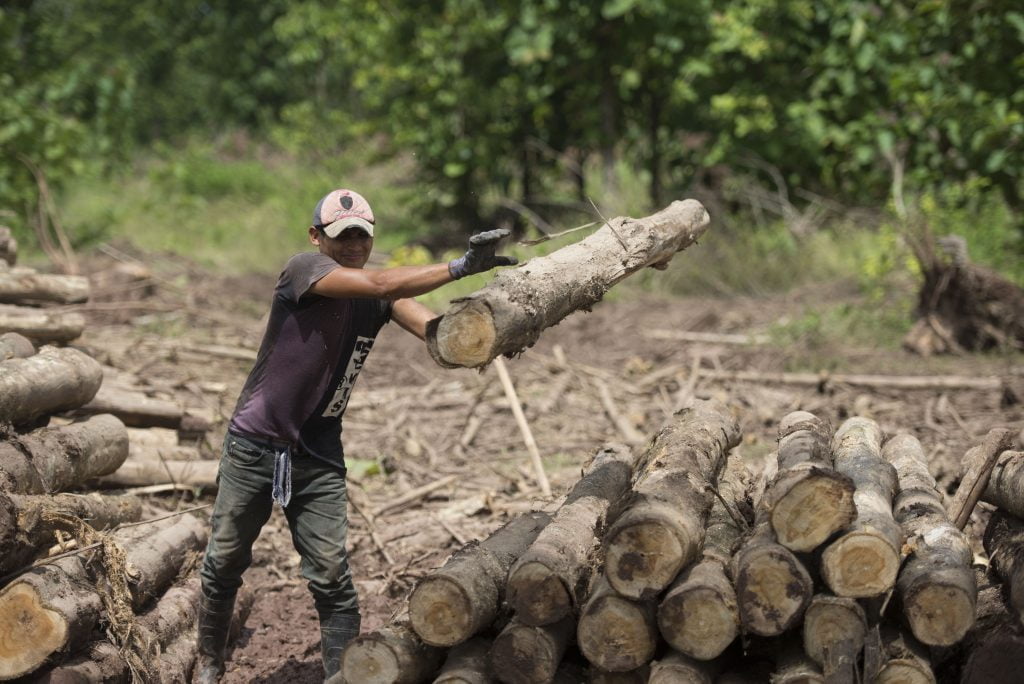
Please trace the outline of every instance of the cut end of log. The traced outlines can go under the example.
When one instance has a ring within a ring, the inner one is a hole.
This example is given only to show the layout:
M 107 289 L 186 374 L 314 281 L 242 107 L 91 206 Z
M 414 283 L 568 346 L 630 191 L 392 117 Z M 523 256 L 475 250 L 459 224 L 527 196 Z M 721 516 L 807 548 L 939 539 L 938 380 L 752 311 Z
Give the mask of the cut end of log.
M 43 605 L 32 587 L 24 583 L 16 583 L 0 595 L 0 679 L 8 680 L 33 671 L 52 653 L 64 645 L 66 640 L 67 624 L 63 616 Z
M 799 479 L 786 489 L 784 480 L 776 484 L 775 499 L 770 519 L 779 543 L 791 550 L 805 552 L 813 550 L 834 534 L 848 526 L 857 517 L 853 496 L 854 486 L 850 479 L 836 472 L 819 468 L 813 468 L 800 474 Z
M 975 603 L 962 587 L 937 584 L 928 584 L 909 596 L 903 596 L 904 613 L 915 637 L 924 644 L 935 646 L 951 646 L 961 640 L 974 623 L 975 615 Z
M 700 660 L 709 660 L 718 656 L 729 646 L 738 634 L 738 624 L 735 601 L 710 587 L 697 587 L 689 591 L 666 598 L 658 608 L 658 623 L 661 634 L 672 647 L 685 654 Z
M 493 315 L 485 303 L 479 301 L 471 300 L 454 307 L 436 323 L 436 334 L 431 336 L 430 352 L 439 364 L 448 367 L 479 367 L 488 363 L 496 356 L 493 352 L 497 335 Z
M 819 664 L 825 665 L 827 661 L 837 656 L 850 655 L 854 656 L 863 648 L 867 630 L 866 616 L 859 604 L 854 599 L 823 595 L 819 595 L 814 598 L 805 615 L 803 639 L 805 651 L 810 658 Z
M 653 623 L 644 607 L 632 601 L 613 595 L 608 595 L 589 605 L 579 620 L 577 635 L 579 648 L 588 661 L 600 669 L 609 672 L 627 672 L 642 666 L 653 658 L 658 639 Z
M 471 598 L 459 584 L 444 576 L 432 576 L 426 578 L 419 583 L 409 599 L 409 608 L 410 622 L 414 630 L 423 642 L 435 646 L 451 647 L 469 638 L 472 634 L 473 627 L 470 620 L 473 611 Z
M 539 626 L 554 623 L 570 614 L 573 608 L 572 600 L 561 579 L 546 566 L 538 562 L 527 562 L 517 567 L 508 580 L 508 601 L 515 612 L 517 619 L 528 625 Z
M 526 625 L 510 625 L 494 640 L 490 653 L 493 672 L 502 683 L 509 684 L 527 684 L 552 680 L 562 655 L 556 650 L 555 645 L 540 629 Z
M 863 598 L 881 595 L 891 589 L 895 583 L 900 564 L 899 552 L 881 537 L 867 532 L 855 531 L 846 534 L 831 544 L 824 552 L 822 558 L 822 571 L 826 583 L 837 596 Z
M 695 544 L 691 542 L 684 545 L 667 525 L 648 518 L 631 524 L 618 524 L 606 540 L 606 575 L 610 584 L 618 593 L 630 598 L 643 598 L 655 595 L 671 583 L 683 566 L 692 561 L 696 553 Z
M 776 544 L 770 544 L 748 549 L 744 552 L 735 581 L 742 625 L 748 631 L 761 636 L 777 636 L 793 625 L 803 613 L 813 595 L 813 584 L 805 567 L 790 551 Z
M 372 635 L 364 635 L 355 639 L 343 652 L 341 660 L 342 679 L 346 682 L 360 682 L 366 684 L 391 684 L 402 681 L 401 661 L 390 645 Z
M 920 662 L 914 659 L 899 659 L 890 661 L 883 665 L 874 680 L 875 684 L 935 684 L 936 680 L 931 671 L 923 667 Z

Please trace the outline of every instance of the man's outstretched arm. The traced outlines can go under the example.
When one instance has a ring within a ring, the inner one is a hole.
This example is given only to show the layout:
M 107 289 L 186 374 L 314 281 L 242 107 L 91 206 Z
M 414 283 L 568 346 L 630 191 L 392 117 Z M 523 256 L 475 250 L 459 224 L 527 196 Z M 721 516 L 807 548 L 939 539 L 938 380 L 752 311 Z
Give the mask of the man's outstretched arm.
M 391 318 L 404 329 L 421 339 L 425 339 L 427 323 L 438 315 L 430 309 L 413 299 L 400 299 L 393 302 Z

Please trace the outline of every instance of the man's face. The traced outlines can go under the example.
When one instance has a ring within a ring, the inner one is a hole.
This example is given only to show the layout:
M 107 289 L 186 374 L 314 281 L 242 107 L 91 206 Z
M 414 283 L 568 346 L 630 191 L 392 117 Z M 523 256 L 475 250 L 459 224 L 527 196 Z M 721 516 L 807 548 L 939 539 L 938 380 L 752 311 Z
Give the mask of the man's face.
M 373 239 L 361 228 L 354 226 L 344 229 L 336 238 L 331 238 L 323 232 L 311 227 L 309 231 L 310 240 L 313 244 L 318 245 L 320 253 L 329 256 L 342 266 L 353 268 L 363 268 L 367 262 L 373 246 Z

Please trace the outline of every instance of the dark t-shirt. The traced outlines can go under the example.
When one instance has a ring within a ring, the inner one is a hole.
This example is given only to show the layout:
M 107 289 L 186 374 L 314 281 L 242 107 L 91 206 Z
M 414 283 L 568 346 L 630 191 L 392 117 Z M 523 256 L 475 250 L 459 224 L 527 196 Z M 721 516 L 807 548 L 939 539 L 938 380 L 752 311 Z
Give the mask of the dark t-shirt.
M 241 434 L 290 444 L 292 448 L 342 466 L 341 419 L 353 386 L 380 329 L 390 318 L 391 304 L 388 300 L 331 298 L 309 293 L 309 288 L 339 265 L 325 254 L 304 253 L 292 257 L 285 265 L 275 289 L 267 327 L 255 364 L 241 392 L 228 429 Z

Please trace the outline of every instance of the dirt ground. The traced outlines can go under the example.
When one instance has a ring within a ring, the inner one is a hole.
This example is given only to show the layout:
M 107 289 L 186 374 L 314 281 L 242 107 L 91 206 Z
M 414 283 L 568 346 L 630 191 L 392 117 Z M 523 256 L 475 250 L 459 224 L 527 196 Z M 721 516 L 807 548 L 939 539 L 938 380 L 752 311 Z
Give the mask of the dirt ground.
M 888 434 L 907 429 L 923 442 L 939 482 L 952 489 L 960 456 L 992 427 L 1024 428 L 1024 408 L 999 390 L 895 390 L 824 382 L 809 386 L 709 379 L 698 371 L 818 371 L 807 365 L 827 352 L 842 372 L 907 375 L 954 374 L 972 377 L 998 376 L 1019 383 L 1024 373 L 1022 354 L 922 359 L 897 349 L 852 347 L 813 350 L 799 342 L 785 347 L 683 342 L 670 339 L 673 332 L 758 333 L 785 317 L 797 317 L 811 304 L 846 301 L 857 295 L 839 284 L 764 299 L 669 299 L 637 294 L 600 304 L 590 313 L 578 313 L 546 333 L 537 346 L 507 363 L 551 482 L 552 498 L 541 497 L 520 431 L 494 371 L 444 370 L 433 363 L 422 344 L 393 324 L 385 327 L 359 379 L 343 424 L 346 455 L 359 465 L 350 469 L 352 564 L 361 598 L 364 631 L 376 629 L 400 609 L 414 583 L 466 541 L 481 538 L 517 513 L 536 507 L 551 509 L 579 476 L 580 468 L 603 443 L 624 440 L 623 420 L 642 435 L 652 436 L 676 409 L 697 397 L 717 396 L 735 405 L 745 433 L 740 452 L 754 463 L 771 453 L 779 419 L 794 409 L 810 410 L 836 425 L 851 414 L 873 417 Z M 258 346 L 274 277 L 223 278 L 169 257 L 150 264 L 150 287 L 113 282 L 88 310 L 91 324 L 81 343 L 111 365 L 134 375 L 157 396 L 173 396 L 216 415 L 218 423 L 202 444 L 207 456 L 215 459 L 233 404 L 252 362 L 223 356 L 217 349 L 253 350 Z M 321 681 L 317 622 L 282 515 L 276 510 L 256 545 L 253 566 L 244 579 L 258 594 L 254 609 L 229 661 L 226 682 L 304 683 Z M 185 507 L 214 500 L 210 492 L 186 492 L 154 499 L 163 508 Z M 114 264 L 129 264 L 136 258 L 119 251 L 114 259 L 97 259 L 94 282 Z M 441 486 L 407 504 L 391 507 L 402 494 L 432 482 Z

